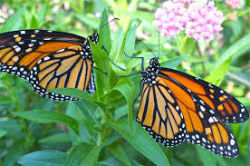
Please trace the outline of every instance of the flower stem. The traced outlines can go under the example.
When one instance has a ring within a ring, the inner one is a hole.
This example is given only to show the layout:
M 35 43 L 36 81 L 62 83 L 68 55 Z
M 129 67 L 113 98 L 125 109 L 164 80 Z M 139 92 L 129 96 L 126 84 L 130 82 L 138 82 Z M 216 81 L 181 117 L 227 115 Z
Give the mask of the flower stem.
M 202 61 L 202 62 L 201 66 L 202 64 L 203 75 L 204 77 L 207 76 L 206 66 L 205 65 L 205 61 Z M 199 42 L 196 42 L 196 46 L 198 51 L 199 56 L 202 57 L 203 57 L 203 55 L 198 43 Z

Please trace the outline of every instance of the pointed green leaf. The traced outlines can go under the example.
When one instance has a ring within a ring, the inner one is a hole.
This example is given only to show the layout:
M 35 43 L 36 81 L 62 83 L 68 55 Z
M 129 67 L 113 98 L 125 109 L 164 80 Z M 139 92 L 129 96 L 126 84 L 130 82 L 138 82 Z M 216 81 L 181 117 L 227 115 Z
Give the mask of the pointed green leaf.
M 25 12 L 26 8 L 24 7 L 20 9 L 19 9 L 12 17 L 7 20 L 0 30 L 0 32 L 4 32 L 17 30 L 21 27 L 22 23 L 22 17 L 21 17 L 24 12 Z
M 125 68 L 125 64 L 123 63 L 124 53 L 124 46 L 125 46 L 123 42 L 124 36 L 123 30 L 121 27 L 116 34 L 113 40 L 112 45 L 109 56 L 112 61 L 117 65 L 123 68 Z M 116 66 L 112 65 L 111 65 L 113 70 L 116 72 L 120 72 L 122 70 Z
M 82 142 L 84 143 L 80 143 L 80 144 L 73 147 L 68 154 L 67 160 L 66 162 L 66 166 L 71 166 L 75 165 L 80 166 L 84 166 L 89 165 L 87 166 L 92 166 L 96 165 L 100 152 L 102 148 L 102 146 L 100 145 L 93 145 L 89 144 Z
M 105 47 L 107 51 L 109 51 L 111 47 L 111 42 L 110 31 L 108 18 L 106 9 L 104 9 L 102 13 L 102 15 L 101 22 L 99 26 L 100 26 L 99 29 L 100 27 L 99 31 L 99 35 L 100 39 L 99 38 L 98 46 L 103 47 L 103 46 Z
M 93 101 L 94 100 L 93 96 L 86 91 L 80 90 L 76 88 L 57 88 L 48 90 L 50 92 L 60 94 L 67 96 L 71 96 L 77 98 L 85 100 Z
M 22 118 L 32 121 L 40 123 L 61 123 L 66 125 L 70 127 L 77 133 L 78 133 L 78 124 L 76 120 L 66 115 L 59 112 L 46 111 L 40 110 L 32 110 L 32 111 L 14 112 L 11 113 Z
M 231 58 L 228 59 L 222 64 L 218 67 L 205 78 L 205 80 L 218 86 L 220 85 L 223 80 L 224 77 L 227 71 L 229 70 L 231 62 Z
M 168 68 L 173 68 L 177 66 L 183 61 L 187 60 L 189 56 L 179 56 L 172 58 L 168 60 L 165 62 L 161 63 L 161 66 L 164 67 L 164 66 Z
M 38 141 L 40 143 L 47 143 L 62 142 L 70 142 L 71 140 L 69 136 L 69 134 L 65 133 L 56 133 L 58 134 L 51 135 L 47 137 L 43 138 Z
M 37 151 L 30 153 L 27 154 L 21 157 L 17 162 L 23 166 L 63 166 L 65 165 L 66 153 L 57 151 L 55 150 L 46 150 L 42 151 Z
M 120 92 L 125 98 L 128 104 L 128 116 L 130 127 L 132 127 L 133 110 L 133 104 L 135 97 L 135 92 L 134 94 L 135 88 L 133 84 L 129 79 L 125 78 L 119 82 L 114 88 L 114 90 L 116 90 Z
M 125 50 L 125 51 L 127 55 L 132 56 L 133 54 L 134 49 L 135 45 L 136 33 L 136 26 L 133 26 L 128 32 L 126 37 Z
M 114 144 L 116 145 L 113 145 L 108 148 L 111 153 L 119 160 L 127 166 L 132 166 L 132 164 L 128 156 L 121 145 L 117 144 Z
M 250 50 L 250 33 L 247 34 L 243 37 L 242 37 L 236 42 L 227 49 L 226 50 L 221 56 L 216 65 L 215 66 L 216 68 L 226 61 L 227 60 L 232 57 L 232 58 L 236 58 L 241 55 L 242 55 L 248 51 Z
M 170 166 L 170 164 L 166 156 L 159 146 L 146 131 L 142 127 L 137 124 L 132 125 L 135 126 L 136 134 L 132 134 L 129 129 L 128 122 L 126 118 L 125 120 L 109 123 L 109 125 L 122 135 L 132 146 L 150 160 L 154 163 L 159 166 Z M 132 122 L 135 123 L 137 122 Z
M 7 131 L 5 130 L 0 129 L 0 138 L 6 135 L 7 133 Z

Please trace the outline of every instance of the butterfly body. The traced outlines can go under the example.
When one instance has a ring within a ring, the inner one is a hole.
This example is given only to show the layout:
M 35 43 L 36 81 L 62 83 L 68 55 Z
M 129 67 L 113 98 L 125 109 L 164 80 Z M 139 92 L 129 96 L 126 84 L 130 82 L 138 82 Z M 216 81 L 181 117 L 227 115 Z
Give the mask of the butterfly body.
M 233 135 L 224 122 L 236 123 L 237 122 L 242 122 L 248 119 L 249 115 L 245 107 L 232 96 L 218 87 L 197 78 L 176 70 L 160 67 L 157 57 L 150 60 L 149 67 L 142 72 L 142 84 L 141 101 L 137 115 L 137 120 L 149 133 L 156 141 L 161 143 L 166 146 L 172 147 L 184 142 L 201 145 L 203 147 L 214 152 L 214 153 L 224 157 L 236 157 L 239 153 L 238 145 Z
M 58 88 L 76 88 L 82 90 L 86 90 L 90 93 L 95 93 L 95 87 L 93 73 L 92 74 L 93 62 L 90 45 L 88 40 L 92 40 L 95 44 L 99 41 L 98 33 L 95 33 L 87 38 L 82 37 L 68 33 L 43 30 L 23 30 L 21 31 L 16 31 L 0 34 L 0 71 L 16 75 L 28 81 L 32 86 L 35 92 L 37 92 L 40 96 L 60 101 L 71 100 L 75 101 L 79 99 L 72 97 L 48 92 L 49 89 Z

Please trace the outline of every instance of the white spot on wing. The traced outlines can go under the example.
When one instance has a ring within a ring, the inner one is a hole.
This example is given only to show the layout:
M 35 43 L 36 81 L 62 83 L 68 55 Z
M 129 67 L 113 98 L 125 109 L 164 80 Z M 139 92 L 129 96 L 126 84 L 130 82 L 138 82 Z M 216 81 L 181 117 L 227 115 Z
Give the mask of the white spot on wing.
M 208 121 L 210 124 L 214 122 L 214 119 L 211 117 L 209 117 Z
M 50 59 L 50 57 L 46 56 L 48 57 L 44 57 L 45 62 L 46 61 Z
M 235 143 L 235 142 L 232 138 L 230 141 L 231 146 L 232 145 L 236 144 Z

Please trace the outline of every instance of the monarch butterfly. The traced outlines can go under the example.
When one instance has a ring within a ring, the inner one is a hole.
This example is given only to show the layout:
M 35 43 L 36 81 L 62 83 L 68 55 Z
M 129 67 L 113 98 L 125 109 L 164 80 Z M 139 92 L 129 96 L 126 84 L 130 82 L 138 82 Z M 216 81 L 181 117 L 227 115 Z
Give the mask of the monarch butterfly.
M 232 133 L 224 123 L 225 122 L 234 123 L 246 121 L 249 117 L 248 111 L 246 109 L 239 101 L 225 91 L 216 86 L 197 78 L 182 72 L 167 68 L 160 67 L 157 57 L 150 60 L 149 67 L 144 70 L 142 65 L 142 82 L 141 99 L 138 112 L 137 113 L 137 122 L 142 125 L 155 140 L 168 147 L 173 147 L 184 142 L 200 145 L 220 156 L 229 158 L 238 156 L 239 152 L 238 145 Z
M 95 93 L 95 86 L 93 72 L 92 74 L 93 62 L 89 40 L 93 41 L 96 45 L 99 39 L 98 33 L 96 31 L 90 36 L 86 38 L 72 34 L 47 30 L 42 30 L 37 29 L 33 30 L 25 30 L 9 32 L 0 34 L 0 71 L 19 76 L 20 77 L 28 81 L 31 85 L 36 93 L 43 97 L 49 98 L 53 100 L 61 101 L 70 100 L 75 101 L 80 99 L 55 93 L 48 92 L 49 89 L 56 88 L 76 88 L 82 90 L 86 90 L 90 93 Z

